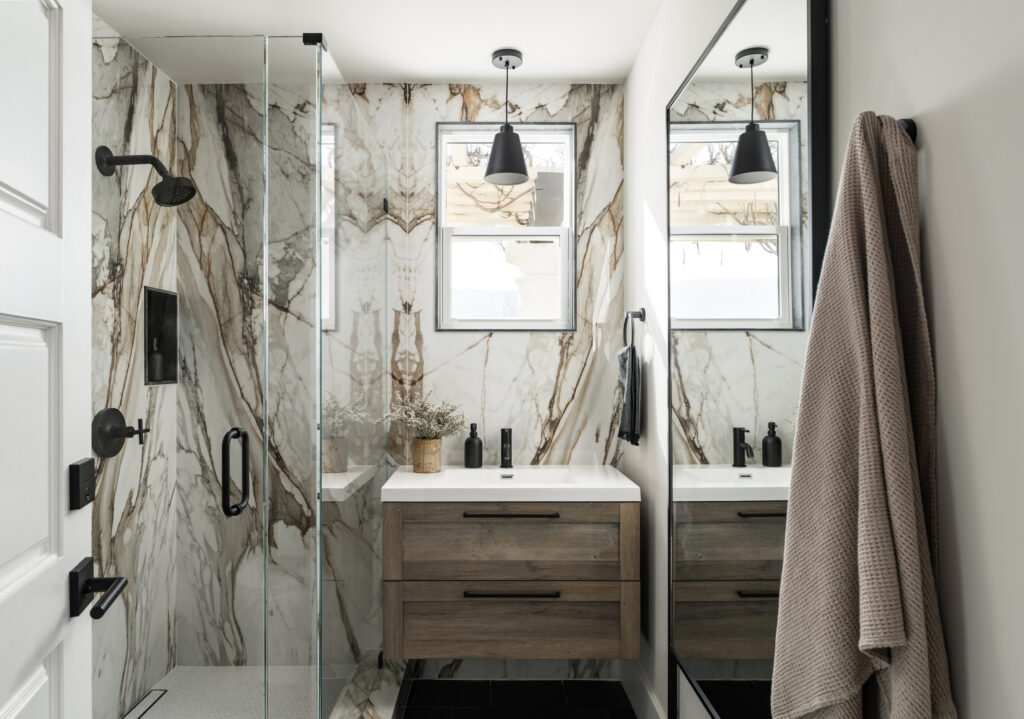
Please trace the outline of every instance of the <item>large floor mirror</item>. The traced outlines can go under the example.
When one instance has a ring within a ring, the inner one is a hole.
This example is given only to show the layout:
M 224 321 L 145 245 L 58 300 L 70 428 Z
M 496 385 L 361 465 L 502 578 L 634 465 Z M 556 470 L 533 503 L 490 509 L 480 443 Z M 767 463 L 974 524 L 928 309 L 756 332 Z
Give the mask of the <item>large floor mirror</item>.
M 667 110 L 670 298 L 671 504 L 671 647 L 681 688 L 703 703 L 708 715 L 720 719 L 769 717 L 772 667 L 793 440 L 814 289 L 827 235 L 830 203 L 827 0 L 740 0 L 680 87 Z

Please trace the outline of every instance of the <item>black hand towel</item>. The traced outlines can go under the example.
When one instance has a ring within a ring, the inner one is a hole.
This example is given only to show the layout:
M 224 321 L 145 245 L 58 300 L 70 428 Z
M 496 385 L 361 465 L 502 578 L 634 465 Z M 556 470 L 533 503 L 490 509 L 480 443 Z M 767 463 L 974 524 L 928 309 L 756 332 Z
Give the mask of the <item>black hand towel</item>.
M 626 440 L 634 446 L 638 445 L 642 426 L 641 403 L 641 373 L 637 353 L 634 346 L 630 345 L 621 349 L 618 353 L 618 360 L 620 379 L 622 386 L 623 403 L 618 437 Z

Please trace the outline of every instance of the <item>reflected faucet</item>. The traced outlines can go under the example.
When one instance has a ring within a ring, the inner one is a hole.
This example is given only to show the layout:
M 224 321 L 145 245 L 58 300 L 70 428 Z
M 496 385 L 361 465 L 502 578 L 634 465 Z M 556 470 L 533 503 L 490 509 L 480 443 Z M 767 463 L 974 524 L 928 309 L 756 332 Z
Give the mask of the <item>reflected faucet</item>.
M 505 469 L 512 469 L 512 449 L 511 428 L 501 428 L 501 435 L 500 468 Z
M 750 444 L 746 442 L 745 436 L 749 429 L 738 427 L 733 427 L 733 467 L 741 468 L 746 466 L 746 458 L 754 458 L 754 451 Z

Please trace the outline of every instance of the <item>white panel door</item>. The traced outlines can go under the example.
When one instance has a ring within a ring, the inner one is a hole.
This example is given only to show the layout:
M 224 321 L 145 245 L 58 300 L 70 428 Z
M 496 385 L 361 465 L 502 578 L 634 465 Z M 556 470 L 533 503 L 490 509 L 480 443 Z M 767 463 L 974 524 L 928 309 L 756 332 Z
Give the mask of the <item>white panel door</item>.
M 0 98 L 4 99 L 0 122 L 0 719 L 83 718 L 91 713 L 91 620 L 88 612 L 70 619 L 68 571 L 91 552 L 91 508 L 69 511 L 68 464 L 90 456 L 90 244 L 91 1 L 87 0 L 0 0 Z

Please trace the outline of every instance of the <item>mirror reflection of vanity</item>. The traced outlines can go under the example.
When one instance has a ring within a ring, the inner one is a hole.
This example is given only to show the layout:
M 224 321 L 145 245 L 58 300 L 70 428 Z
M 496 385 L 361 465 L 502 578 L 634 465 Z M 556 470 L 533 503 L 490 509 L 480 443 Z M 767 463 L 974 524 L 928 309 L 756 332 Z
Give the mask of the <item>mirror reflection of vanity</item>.
M 789 487 L 789 469 L 814 287 L 828 230 L 831 180 L 827 131 L 827 2 L 816 0 L 741 0 L 697 66 L 687 75 L 667 110 L 669 219 L 671 416 L 672 565 L 670 633 L 673 657 L 709 713 L 722 719 L 770 717 L 770 688 Z M 772 421 L 782 442 L 781 466 L 763 466 L 762 443 Z M 751 122 L 751 111 L 762 137 L 739 141 Z M 769 153 L 768 175 L 747 171 Z M 749 430 L 737 441 L 734 427 Z

